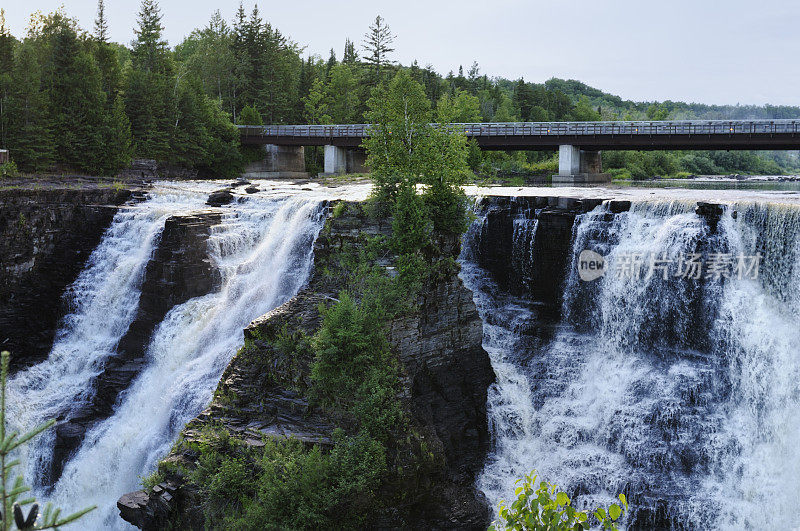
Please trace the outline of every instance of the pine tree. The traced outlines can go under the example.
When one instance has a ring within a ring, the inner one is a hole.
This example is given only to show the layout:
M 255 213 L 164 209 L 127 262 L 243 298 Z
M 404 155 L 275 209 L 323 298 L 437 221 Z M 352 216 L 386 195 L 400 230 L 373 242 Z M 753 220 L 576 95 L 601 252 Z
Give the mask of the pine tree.
M 142 0 L 141 7 L 138 17 L 138 27 L 134 30 L 137 37 L 133 44 L 131 53 L 132 67 L 127 80 L 125 108 L 129 121 L 135 156 L 163 161 L 170 157 L 170 139 L 174 126 L 175 92 L 176 82 L 172 73 L 172 69 L 166 41 L 162 37 L 161 13 L 156 0 Z
M 91 57 L 81 49 L 81 45 L 74 30 L 68 26 L 63 26 L 54 38 L 49 59 L 46 64 L 44 82 L 47 89 L 52 125 L 56 161 L 67 165 L 71 168 L 92 172 L 96 172 L 102 164 L 102 137 L 104 122 L 105 96 L 102 91 L 100 73 Z
M 131 56 L 134 68 L 148 72 L 167 73 L 171 72 L 167 43 L 163 38 L 162 16 L 157 0 L 142 0 L 140 11 L 138 15 L 138 27 L 134 30 L 136 37 L 132 45 Z
M 13 66 L 13 55 L 15 40 L 6 25 L 5 14 L 5 10 L 0 7 L 0 73 L 10 73 Z
M 21 45 L 17 53 L 11 77 L 11 91 L 8 104 L 9 118 L 8 146 L 17 165 L 24 171 L 36 172 L 50 168 L 53 163 L 53 140 L 48 112 L 48 101 L 46 93 L 42 90 L 41 69 L 37 59 L 37 53 L 32 42 L 26 42 Z
M 8 131 L 11 119 L 9 106 L 10 102 L 12 87 L 11 80 L 14 63 L 13 55 L 16 41 L 6 26 L 4 9 L 0 9 L 0 148 L 8 146 Z
M 104 0 L 98 0 L 97 16 L 95 20 L 95 31 L 94 35 L 96 40 L 101 43 L 106 43 L 108 38 L 108 25 L 105 16 L 105 11 Z
M 337 65 L 337 61 L 335 53 L 335 49 L 331 48 L 329 58 L 326 63 L 325 70 L 325 74 L 326 80 L 330 74 L 332 68 Z
M 110 113 L 118 95 L 121 89 L 122 77 L 119 59 L 115 48 L 107 42 L 108 36 L 108 25 L 105 15 L 105 11 L 104 0 L 98 0 L 98 5 L 97 16 L 95 23 L 93 54 L 101 74 L 102 82 L 102 89 L 106 96 L 106 111 Z
M 125 112 L 124 102 L 122 96 L 116 96 L 110 111 L 106 115 L 104 127 L 102 157 L 98 166 L 100 173 L 106 175 L 114 175 L 130 164 L 132 155 L 130 122 Z
M 381 16 L 377 16 L 373 24 L 369 27 L 369 31 L 365 34 L 363 48 L 366 53 L 363 57 L 364 61 L 370 66 L 374 73 L 376 79 L 380 80 L 382 69 L 394 63 L 387 56 L 395 50 L 391 46 L 395 37 L 391 32 L 389 27 Z
M 355 44 L 348 38 L 345 43 L 342 62 L 349 65 L 355 65 L 358 61 L 358 57 L 355 50 Z
M 24 484 L 24 478 L 20 475 L 12 481 L 10 475 L 12 470 L 19 465 L 19 461 L 10 459 L 12 452 L 54 425 L 56 420 L 48 421 L 25 433 L 12 432 L 8 433 L 6 425 L 6 391 L 8 378 L 10 354 L 6 351 L 0 353 L 0 489 L 2 500 L 0 504 L 0 531 L 10 531 L 14 525 L 21 530 L 55 529 L 76 521 L 97 507 L 93 506 L 61 518 L 59 509 L 54 509 L 49 502 L 39 518 L 39 506 L 34 498 L 28 497 L 23 499 L 22 495 L 32 490 Z M 26 516 L 22 508 L 31 505 L 30 510 Z

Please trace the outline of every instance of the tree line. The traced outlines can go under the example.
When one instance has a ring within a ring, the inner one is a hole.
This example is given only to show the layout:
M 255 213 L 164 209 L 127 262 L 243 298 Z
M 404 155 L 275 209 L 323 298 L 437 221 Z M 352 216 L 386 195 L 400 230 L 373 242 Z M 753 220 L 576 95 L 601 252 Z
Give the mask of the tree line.
M 708 106 L 670 102 L 629 102 L 576 81 L 552 79 L 543 84 L 493 77 L 481 72 L 478 63 L 441 76 L 431 65 L 400 65 L 392 58 L 394 36 L 383 18 L 377 17 L 359 43 L 346 38 L 340 53 L 332 48 L 327 58 L 305 54 L 305 49 L 265 20 L 257 5 L 248 12 L 241 3 L 229 21 L 217 10 L 205 27 L 195 30 L 173 49 L 167 45 L 158 0 L 142 0 L 130 46 L 109 42 L 104 0 L 100 0 L 93 31 L 85 31 L 61 9 L 46 15 L 34 14 L 23 38 L 13 37 L 0 13 L 0 147 L 8 147 L 16 164 L 26 172 L 59 170 L 111 176 L 128 165 L 132 158 L 147 158 L 197 170 L 202 177 L 238 175 L 245 163 L 261 154 L 240 148 L 234 124 L 331 123 L 364 123 L 367 119 L 368 103 L 376 87 L 384 85 L 402 70 L 421 86 L 432 110 L 445 108 L 450 122 L 487 122 L 716 117 L 739 117 L 743 112 L 760 117 L 799 117 L 800 108 Z M 548 171 L 555 161 L 551 152 L 482 153 L 471 145 L 469 166 L 485 174 L 500 169 Z M 749 154 L 733 162 L 774 170 L 798 165 L 794 157 Z M 681 163 L 692 154 L 671 154 L 672 167 L 714 169 L 724 168 L 708 153 Z M 667 170 L 658 161 L 625 154 L 610 156 L 608 164 Z M 321 150 L 308 149 L 307 162 L 310 172 L 321 166 Z

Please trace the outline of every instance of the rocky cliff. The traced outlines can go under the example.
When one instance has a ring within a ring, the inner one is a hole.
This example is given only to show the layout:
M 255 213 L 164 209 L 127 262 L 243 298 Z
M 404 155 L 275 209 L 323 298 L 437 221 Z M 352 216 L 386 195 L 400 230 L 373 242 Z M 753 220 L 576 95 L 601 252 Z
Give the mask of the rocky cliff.
M 558 314 L 562 302 L 564 277 L 568 270 L 572 243 L 572 230 L 576 215 L 590 211 L 602 203 L 604 199 L 594 199 L 562 197 L 531 196 L 527 197 L 487 197 L 480 200 L 479 209 L 486 215 L 479 239 L 477 261 L 482 267 L 491 272 L 502 288 L 518 295 L 522 295 L 543 306 L 543 310 L 552 314 Z M 612 200 L 609 204 L 610 213 L 625 211 L 630 208 L 630 201 Z
M 411 311 L 389 322 L 385 332 L 399 363 L 401 386 L 397 399 L 403 406 L 415 444 L 412 449 L 404 440 L 391 443 L 393 479 L 381 487 L 381 508 L 375 510 L 369 526 L 379 528 L 486 528 L 490 510 L 474 485 L 489 445 L 486 411 L 487 388 L 495 376 L 482 345 L 482 325 L 469 292 L 453 272 L 424 290 Z M 202 496 L 187 480 L 187 476 L 197 465 L 197 445 L 205 428 L 220 427 L 242 444 L 254 447 L 264 446 L 264 437 L 298 439 L 306 445 L 330 448 L 335 427 L 348 428 L 348 419 L 315 405 L 307 396 L 313 354 L 302 356 L 285 352 L 280 338 L 310 336 L 320 327 L 320 304 L 330 304 L 341 288 L 340 277 L 331 271 L 342 266 L 342 254 L 362 251 L 369 238 L 389 234 L 389 226 L 367 219 L 359 205 L 351 205 L 344 214 L 330 217 L 315 245 L 315 273 L 308 286 L 289 302 L 253 322 L 245 331 L 246 345 L 227 367 L 210 406 L 184 429 L 180 442 L 162 464 L 163 481 L 148 491 L 140 491 L 123 496 L 118 503 L 122 518 L 143 529 L 159 529 L 170 522 L 193 528 L 203 528 Z M 393 274 L 394 267 L 391 257 L 383 256 L 371 260 Z M 415 456 L 425 447 L 424 466 Z M 450 253 L 457 252 L 457 246 L 451 246 Z
M 59 319 L 63 313 L 62 298 L 65 288 L 75 280 L 115 214 L 118 206 L 131 197 L 131 191 L 111 188 L 67 189 L 62 187 L 43 189 L 12 189 L 0 190 L 0 348 L 12 352 L 12 370 L 41 361 L 49 353 Z

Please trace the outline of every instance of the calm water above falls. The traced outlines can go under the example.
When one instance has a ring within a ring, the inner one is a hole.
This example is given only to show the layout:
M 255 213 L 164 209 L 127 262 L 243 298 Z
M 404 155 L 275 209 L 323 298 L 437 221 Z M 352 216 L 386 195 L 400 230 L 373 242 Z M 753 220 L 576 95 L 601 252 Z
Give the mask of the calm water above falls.
M 462 277 L 472 290 L 484 323 L 484 345 L 492 359 L 498 382 L 490 389 L 489 412 L 494 446 L 478 484 L 495 508 L 501 499 L 513 499 L 514 480 L 533 469 L 575 496 L 579 506 L 609 503 L 616 493 L 625 491 L 633 505 L 628 523 L 637 528 L 665 526 L 677 529 L 776 529 L 800 520 L 800 331 L 796 316 L 800 307 L 800 210 L 793 206 L 739 204 L 737 220 L 726 212 L 714 234 L 686 203 L 636 203 L 632 212 L 608 217 L 601 207 L 577 218 L 573 231 L 573 261 L 580 250 L 591 249 L 611 257 L 632 253 L 762 253 L 761 278 L 702 282 L 656 276 L 638 282 L 609 275 L 590 283 L 579 280 L 574 263 L 565 283 L 565 300 L 560 321 L 540 320 L 535 304 L 504 292 L 475 260 L 485 216 L 477 218 L 465 239 Z M 515 253 L 525 252 L 537 236 L 534 223 L 529 235 L 515 234 Z

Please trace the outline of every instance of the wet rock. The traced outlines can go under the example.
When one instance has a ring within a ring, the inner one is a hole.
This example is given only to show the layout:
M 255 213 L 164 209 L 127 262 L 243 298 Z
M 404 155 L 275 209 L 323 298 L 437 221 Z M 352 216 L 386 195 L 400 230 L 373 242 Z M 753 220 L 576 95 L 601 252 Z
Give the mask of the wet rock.
M 230 189 L 224 189 L 222 190 L 218 190 L 211 193 L 206 203 L 207 205 L 212 206 L 219 207 L 230 203 L 233 201 L 234 197 Z
M 257 187 L 255 186 L 248 186 L 245 190 L 246 193 L 251 194 L 259 192 L 261 190 Z
M 146 531 L 155 531 L 168 528 L 170 512 L 176 500 L 175 496 L 176 486 L 168 481 L 154 486 L 150 493 L 140 490 L 123 495 L 117 503 L 121 518 L 135 526 Z
M 712 231 L 716 231 L 718 223 L 724 212 L 725 208 L 723 205 L 719 204 L 704 202 L 698 202 L 695 211 L 697 215 L 705 219 Z
M 609 211 L 613 213 L 621 213 L 629 211 L 631 207 L 631 201 L 625 200 L 612 200 L 608 202 Z
M 491 273 L 503 288 L 518 294 L 527 294 L 534 300 L 556 310 L 560 309 L 563 294 L 561 288 L 570 262 L 572 226 L 576 215 L 596 207 L 601 200 L 581 200 L 555 197 L 529 198 L 488 197 L 480 204 L 487 216 L 479 237 L 477 262 Z M 535 237 L 534 230 L 545 237 Z

